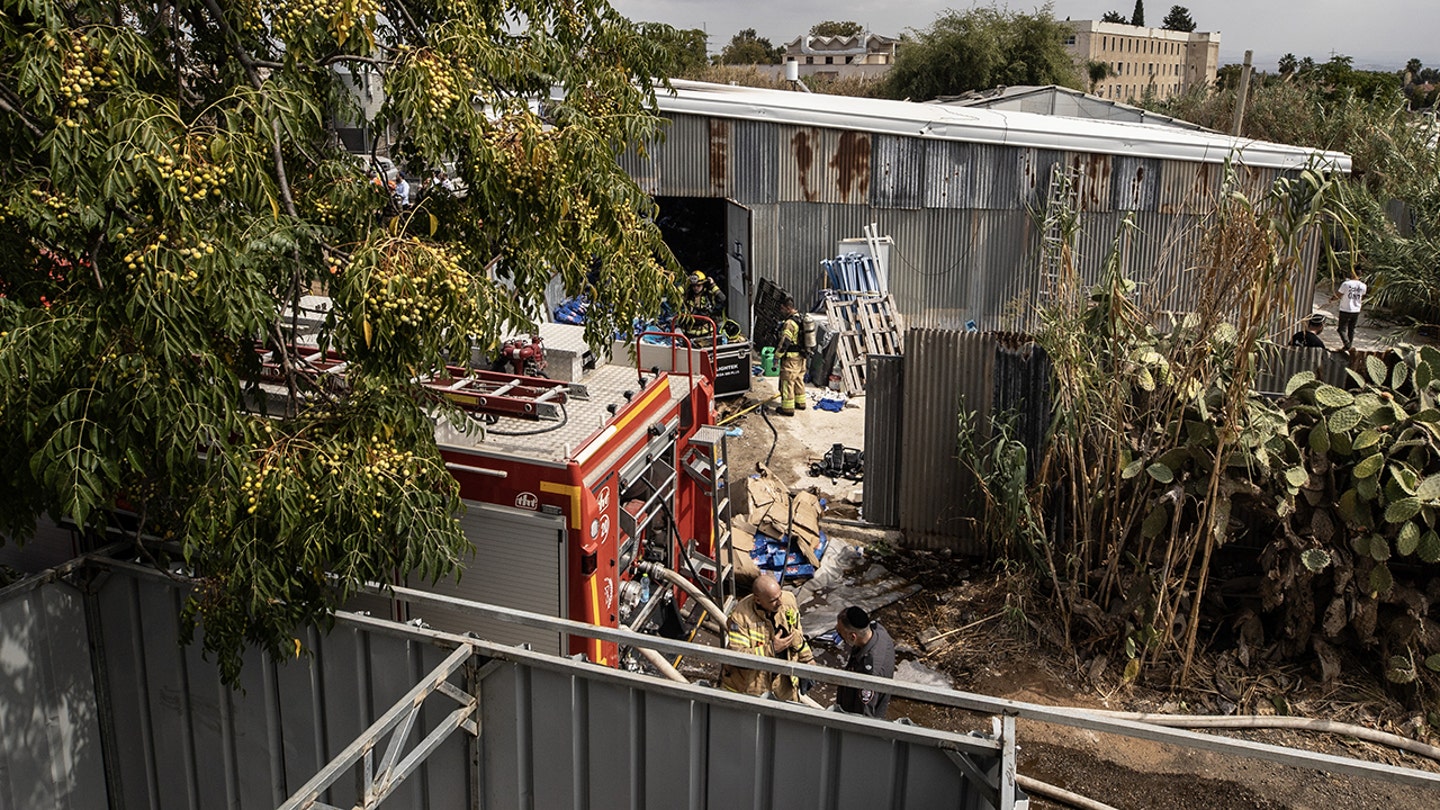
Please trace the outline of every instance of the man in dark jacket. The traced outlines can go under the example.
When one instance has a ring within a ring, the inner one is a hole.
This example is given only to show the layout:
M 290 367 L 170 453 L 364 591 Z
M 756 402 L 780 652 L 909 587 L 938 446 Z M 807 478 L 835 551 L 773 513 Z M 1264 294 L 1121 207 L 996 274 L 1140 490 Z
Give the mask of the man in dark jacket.
M 1306 347 L 1327 348 L 1320 335 L 1324 328 L 1325 318 L 1323 314 L 1316 313 L 1308 320 L 1306 329 L 1296 333 L 1291 337 L 1290 346 L 1295 347 Z
M 846 668 L 850 672 L 887 678 L 893 677 L 895 662 L 895 647 L 892 638 L 878 621 L 873 621 L 867 612 L 855 605 L 839 612 L 836 629 L 843 641 L 851 648 Z M 837 704 L 845 712 L 886 720 L 890 694 L 840 685 L 837 692 Z

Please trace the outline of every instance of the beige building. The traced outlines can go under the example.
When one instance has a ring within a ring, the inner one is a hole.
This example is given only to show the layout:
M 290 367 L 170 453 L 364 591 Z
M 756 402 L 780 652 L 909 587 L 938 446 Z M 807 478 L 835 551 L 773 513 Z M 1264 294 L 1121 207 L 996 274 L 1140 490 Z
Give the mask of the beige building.
M 1165 99 L 1215 82 L 1219 58 L 1220 32 L 1187 32 L 1086 20 L 1066 22 L 1074 31 L 1066 40 L 1066 48 L 1076 60 L 1082 76 L 1088 83 L 1087 62 L 1100 62 L 1109 65 L 1111 75 L 1096 84 L 1090 91 L 1096 96 L 1121 101 L 1141 100 L 1149 93 L 1157 99 Z
M 801 36 L 786 45 L 783 61 L 797 63 L 799 76 L 815 75 L 825 78 L 836 79 L 851 76 L 877 77 L 888 71 L 894 63 L 900 40 L 866 31 L 856 35 L 827 37 Z

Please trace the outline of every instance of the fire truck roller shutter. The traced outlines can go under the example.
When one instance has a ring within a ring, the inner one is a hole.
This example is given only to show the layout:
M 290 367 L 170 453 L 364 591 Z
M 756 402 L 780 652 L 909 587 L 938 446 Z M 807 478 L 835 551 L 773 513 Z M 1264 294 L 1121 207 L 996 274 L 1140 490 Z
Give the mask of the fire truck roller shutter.
M 466 511 L 460 520 L 462 530 L 475 547 L 473 557 L 465 561 L 458 583 L 453 575 L 434 584 L 418 581 L 409 586 L 477 602 L 488 603 L 560 618 L 567 617 L 566 591 L 567 569 L 563 554 L 567 527 L 564 517 L 466 500 Z M 462 614 L 449 609 L 412 605 L 409 616 L 422 619 L 433 628 L 454 633 L 473 632 L 479 637 L 505 644 L 530 643 L 535 650 L 555 654 L 562 653 L 562 634 Z

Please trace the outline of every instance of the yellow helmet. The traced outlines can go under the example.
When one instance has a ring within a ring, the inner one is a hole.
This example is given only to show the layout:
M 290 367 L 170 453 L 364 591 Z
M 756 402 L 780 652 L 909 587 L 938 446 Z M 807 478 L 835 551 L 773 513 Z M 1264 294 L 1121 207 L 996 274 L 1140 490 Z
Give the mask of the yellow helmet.
M 703 272 L 695 271 L 697 272 L 690 273 L 688 277 L 688 282 L 691 284 L 697 284 L 706 282 L 706 277 Z

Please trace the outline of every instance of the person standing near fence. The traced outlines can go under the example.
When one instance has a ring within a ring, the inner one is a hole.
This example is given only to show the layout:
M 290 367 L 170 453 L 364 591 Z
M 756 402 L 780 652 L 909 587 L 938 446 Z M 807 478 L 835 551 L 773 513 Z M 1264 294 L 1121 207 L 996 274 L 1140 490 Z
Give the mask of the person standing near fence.
M 1341 283 L 1330 301 L 1339 300 L 1337 332 L 1342 341 L 1343 349 L 1348 352 L 1352 347 L 1356 325 L 1359 317 L 1364 297 L 1368 290 L 1367 285 L 1358 278 L 1358 272 L 1352 268 L 1349 279 Z

